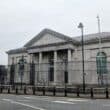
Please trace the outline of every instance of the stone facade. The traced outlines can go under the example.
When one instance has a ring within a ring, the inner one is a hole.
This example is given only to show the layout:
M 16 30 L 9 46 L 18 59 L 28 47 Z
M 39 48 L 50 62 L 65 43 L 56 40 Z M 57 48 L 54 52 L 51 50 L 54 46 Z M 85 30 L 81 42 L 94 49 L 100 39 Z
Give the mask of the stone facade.
M 24 56 L 25 60 L 26 60 L 25 69 L 23 77 L 23 83 L 29 84 L 30 82 L 30 68 L 29 64 L 33 62 L 34 62 L 35 66 L 35 85 L 40 84 L 42 83 L 46 85 L 50 84 L 54 85 L 58 84 L 58 85 L 67 83 L 68 84 L 72 85 L 77 84 L 82 84 L 82 62 L 81 64 L 82 59 L 81 54 L 82 56 L 80 37 L 76 37 L 72 38 L 59 33 L 51 30 L 49 29 L 45 29 L 42 31 L 36 36 L 26 44 L 25 44 L 23 48 L 8 51 L 8 65 L 12 65 L 12 63 L 13 63 L 18 66 L 18 67 L 16 66 L 14 80 L 14 82 L 19 83 L 20 83 L 19 67 L 20 66 L 18 64 L 22 56 Z M 97 69 L 96 58 L 97 54 L 99 51 L 99 44 L 97 38 L 98 38 L 98 34 L 93 34 L 89 35 L 86 35 L 84 41 L 84 50 L 85 56 L 84 54 L 85 60 L 85 82 L 88 84 L 98 84 L 98 78 Z M 101 33 L 102 41 L 102 47 L 101 51 L 105 53 L 107 58 L 107 62 L 109 62 L 110 60 L 110 33 Z M 106 76 L 107 78 L 105 82 L 110 83 L 110 74 L 108 69 L 108 73 Z M 107 68 L 109 68 L 109 65 L 107 65 Z M 10 77 L 10 72 L 9 74 L 9 79 Z M 93 35 L 93 39 L 92 36 L 92 35 Z

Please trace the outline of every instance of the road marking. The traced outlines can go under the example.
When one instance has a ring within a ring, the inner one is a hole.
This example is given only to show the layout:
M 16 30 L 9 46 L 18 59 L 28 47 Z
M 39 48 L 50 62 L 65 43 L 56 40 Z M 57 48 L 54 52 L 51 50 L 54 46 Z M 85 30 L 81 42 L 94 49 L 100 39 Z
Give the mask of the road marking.
M 24 102 L 29 102 L 31 100 L 16 100 L 21 102 L 23 101 Z
M 104 107 L 110 107 L 110 104 L 103 104 Z
M 10 99 L 2 99 L 3 101 L 7 101 L 13 104 L 21 105 L 27 107 L 38 110 L 47 110 L 42 108 L 41 108 L 31 105 L 27 104 L 14 101 Z
M 73 103 L 73 102 L 87 102 L 87 101 L 91 101 L 87 99 L 81 99 L 81 98 L 76 99 L 76 98 L 70 98 L 65 100 L 65 98 L 59 101 L 62 101 L 62 104 L 63 102 Z M 52 98 L 49 97 L 41 97 L 40 99 L 39 97 L 23 97 L 27 99 L 33 99 L 33 100 L 51 101 L 51 102 L 56 102 Z M 52 101 L 53 100 L 53 101 Z M 58 102 L 57 103 L 58 103 Z M 60 103 L 61 103 L 61 102 Z
M 41 98 L 37 97 L 23 97 L 27 99 L 39 100 L 46 101 L 50 101 L 50 98 L 47 97 L 43 98 L 39 97 Z
M 31 97 L 23 97 L 29 99 L 34 99 Z
M 75 103 L 64 101 L 53 101 L 51 102 L 57 103 L 68 104 L 75 104 Z
M 1 99 L 4 101 L 8 101 L 9 102 L 13 100 L 9 99 Z
M 72 101 L 75 102 L 73 101 L 78 102 L 86 102 L 90 100 L 84 99 L 67 99 L 68 101 Z
M 9 101 L 10 102 L 14 100 L 9 99 L 1 99 L 4 101 Z M 31 100 L 16 100 L 18 101 L 22 101 L 27 102 Z
M 31 105 L 18 102 L 12 101 L 11 103 L 24 106 L 34 109 L 39 110 L 47 110 L 42 108 L 41 108 Z

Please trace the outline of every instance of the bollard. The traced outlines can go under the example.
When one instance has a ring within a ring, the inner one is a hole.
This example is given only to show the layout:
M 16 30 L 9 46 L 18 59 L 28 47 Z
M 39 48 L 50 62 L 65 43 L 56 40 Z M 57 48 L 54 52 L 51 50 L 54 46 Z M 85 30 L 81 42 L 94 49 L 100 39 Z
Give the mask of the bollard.
M 56 94 L 56 89 L 57 88 L 53 87 L 53 96 L 57 95 Z
M 108 87 L 107 89 L 106 87 L 106 97 L 108 100 L 109 96 Z
M 43 89 L 43 94 L 45 97 L 45 87 L 41 88 Z
M 34 96 L 36 91 L 35 87 L 34 85 L 32 89 L 33 89 L 33 94 Z
M 91 88 L 91 98 L 95 97 L 94 96 L 93 92 L 93 88 Z
M 18 88 L 16 88 L 16 94 L 18 94 Z
M 3 92 L 3 88 L 1 86 L 0 88 L 0 92 L 2 93 Z
M 64 91 L 64 95 L 66 98 L 67 94 L 67 88 L 65 88 Z
M 0 93 L 2 93 L 1 90 L 1 86 L 0 89 Z
M 24 90 L 24 94 L 26 95 L 27 94 L 26 90 L 27 90 L 25 85 Z
M 77 97 L 79 97 L 79 88 L 77 88 Z
M 10 94 L 10 86 L 8 89 L 8 94 Z

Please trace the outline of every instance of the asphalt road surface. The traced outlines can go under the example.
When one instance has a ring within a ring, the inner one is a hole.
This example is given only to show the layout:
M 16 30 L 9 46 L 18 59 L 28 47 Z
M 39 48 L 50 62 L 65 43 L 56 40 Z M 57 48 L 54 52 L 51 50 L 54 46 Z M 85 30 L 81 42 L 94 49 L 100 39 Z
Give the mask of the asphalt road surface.
M 4 94 L 0 94 L 0 110 L 110 110 L 110 99 L 106 100 L 107 99 L 98 99 L 96 100 L 94 99 L 90 100 L 92 99 L 74 98 L 60 97 L 56 97 L 40 96 L 24 95 L 14 95 Z

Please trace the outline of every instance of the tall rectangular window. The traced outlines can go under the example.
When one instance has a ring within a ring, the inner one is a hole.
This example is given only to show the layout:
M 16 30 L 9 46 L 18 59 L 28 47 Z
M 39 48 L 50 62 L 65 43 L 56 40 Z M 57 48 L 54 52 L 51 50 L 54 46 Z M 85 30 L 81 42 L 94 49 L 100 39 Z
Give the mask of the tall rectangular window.
M 54 63 L 52 59 L 49 61 L 49 72 L 48 77 L 49 75 L 49 81 L 54 81 Z

